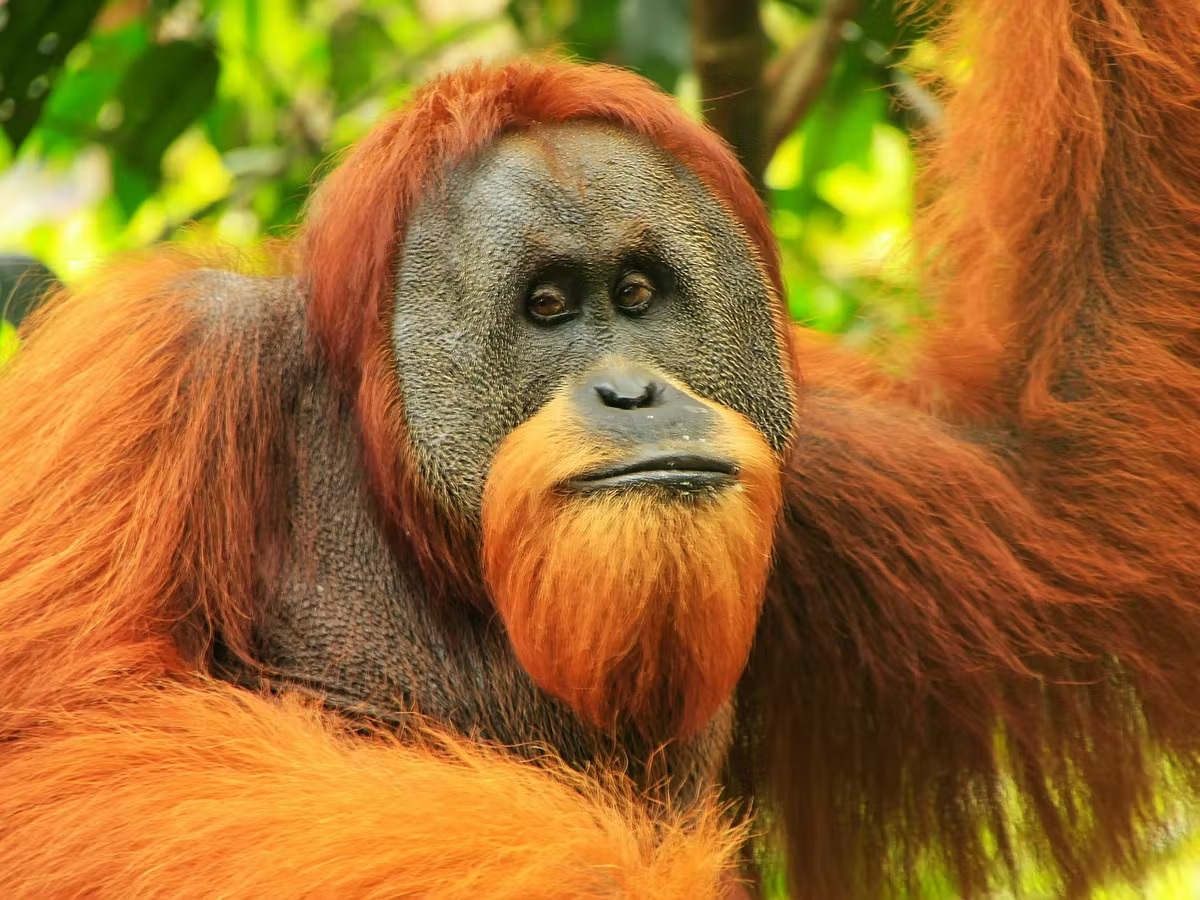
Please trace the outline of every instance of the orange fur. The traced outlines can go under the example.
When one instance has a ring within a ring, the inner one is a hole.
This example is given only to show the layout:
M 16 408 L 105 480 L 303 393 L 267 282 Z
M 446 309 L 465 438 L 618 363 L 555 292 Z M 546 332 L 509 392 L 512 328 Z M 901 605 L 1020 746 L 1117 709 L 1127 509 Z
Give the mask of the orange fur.
M 5 712 L 0 734 L 10 735 L 75 693 L 130 672 L 160 673 L 168 665 L 203 665 L 217 629 L 234 652 L 247 653 L 260 544 L 283 508 L 268 471 L 282 435 L 280 368 L 236 309 L 224 309 L 185 286 L 205 261 L 161 250 L 106 269 L 35 316 L 26 344 L 0 375 L 4 412 L 0 419 L 0 460 L 14 476 L 0 480 L 0 681 Z
M 376 496 L 397 551 L 414 561 L 434 595 L 481 596 L 479 574 L 472 565 L 470 529 L 442 514 L 418 477 L 402 432 L 399 400 L 389 363 L 388 321 L 405 224 L 418 204 L 433 194 L 453 167 L 482 150 L 504 133 L 539 123 L 596 120 L 610 122 L 647 138 L 683 162 L 740 221 L 777 297 L 783 297 L 778 252 L 764 207 L 731 150 L 716 133 L 684 115 L 672 98 L 635 73 L 607 66 L 580 66 L 553 60 L 517 60 L 500 67 L 472 65 L 443 76 L 420 88 L 406 105 L 360 142 L 316 190 L 302 238 L 312 289 L 308 318 L 334 370 L 357 394 L 367 462 Z M 780 302 L 775 309 L 779 338 L 785 346 L 791 341 L 786 309 Z
M 1200 9 L 1191 3 L 1114 0 L 974 0 L 958 5 L 942 44 L 970 64 L 965 86 L 947 102 L 947 136 L 928 145 L 917 233 L 940 312 L 916 369 L 892 379 L 861 359 L 832 351 L 800 356 L 802 427 L 785 481 L 785 515 L 762 633 L 741 704 L 752 743 L 765 733 L 750 780 L 761 797 L 773 799 L 795 896 L 831 900 L 916 891 L 920 860 L 943 864 L 963 897 L 985 896 L 1015 863 L 1018 845 L 1046 861 L 1058 895 L 1078 896 L 1113 871 L 1136 876 L 1163 810 L 1156 789 L 1165 758 L 1185 777 L 1194 777 L 1200 743 L 1200 465 L 1200 278 Z
M 557 489 L 564 481 L 622 457 L 618 448 L 600 444 L 574 418 L 562 393 L 508 436 L 497 452 L 484 491 L 484 567 L 489 589 L 522 665 L 542 687 L 565 700 L 584 717 L 608 729 L 622 713 L 658 737 L 695 733 L 729 699 L 744 667 L 755 630 L 771 558 L 771 544 L 779 503 L 778 461 L 759 433 L 737 413 L 712 404 L 721 424 L 712 448 L 738 461 L 740 484 L 717 495 L 683 502 L 645 494 L 570 496 Z
M 738 838 L 703 801 L 685 818 L 663 809 L 651 814 L 620 781 L 604 787 L 547 760 L 542 770 L 444 736 L 423 747 L 348 736 L 334 719 L 291 701 L 275 702 L 221 685 L 207 673 L 213 637 L 248 657 L 257 596 L 272 567 L 272 525 L 284 511 L 277 458 L 288 438 L 289 383 L 304 360 L 279 354 L 268 332 L 300 349 L 302 311 L 282 300 L 249 310 L 224 302 L 217 282 L 196 280 L 205 260 L 161 250 L 100 273 L 40 311 L 22 351 L 0 375 L 0 462 L 9 474 L 0 481 L 0 877 L 6 897 L 155 897 L 197 893 L 232 896 L 620 896 L 689 898 L 714 895 Z
M 89 897 L 138 898 L 190 896 L 246 897 L 463 898 L 589 897 L 692 898 L 715 895 L 715 886 L 738 838 L 708 810 L 683 818 L 664 810 L 653 816 L 630 798 L 545 761 L 541 769 L 444 736 L 415 747 L 386 739 L 347 738 L 323 713 L 294 702 L 270 702 L 230 687 L 169 687 L 116 692 L 106 706 L 55 716 L 5 753 L 0 768 L 0 866 L 6 898 Z
M 219 277 L 197 269 L 242 269 L 234 259 L 198 259 L 166 248 L 109 267 L 48 304 L 30 324 L 23 350 L 0 376 L 0 653 L 0 877 L 8 894 L 156 895 L 181 892 L 470 895 L 480 891 L 517 896 L 617 895 L 679 897 L 713 895 L 728 875 L 735 839 L 703 798 L 686 821 L 667 810 L 649 810 L 621 784 L 602 787 L 547 762 L 542 773 L 444 739 L 454 752 L 360 745 L 314 711 L 231 692 L 210 674 L 217 645 L 253 667 L 255 629 L 283 551 L 294 408 L 304 380 L 328 365 L 358 403 L 364 459 L 380 509 L 435 597 L 472 581 L 477 558 L 456 524 L 439 517 L 406 453 L 395 381 L 386 350 L 387 306 L 403 220 L 449 168 L 505 130 L 531 122 L 600 117 L 623 123 L 679 155 L 741 217 L 776 283 L 778 271 L 764 211 L 721 141 L 676 111 L 669 98 L 628 72 L 521 63 L 500 70 L 474 69 L 439 80 L 361 146 L 322 187 L 297 257 L 304 300 L 263 285 L 263 305 L 245 309 L 223 297 Z M 745 647 L 720 662 L 722 687 L 697 674 L 709 692 L 728 695 Z M 674 671 L 708 661 L 674 659 Z M 754 609 L 745 609 L 740 627 L 751 628 Z
M 971 78 L 947 106 L 948 139 L 931 145 L 919 235 L 942 315 L 916 371 L 895 379 L 831 347 L 795 360 L 804 374 L 768 598 L 739 704 L 755 799 L 770 803 L 798 895 L 830 900 L 914 887 L 918 860 L 942 861 L 965 897 L 985 894 L 1025 840 L 1057 865 L 1060 894 L 1077 895 L 1112 869 L 1135 873 L 1156 815 L 1154 781 L 1164 755 L 1194 778 L 1200 741 L 1200 438 L 1200 72 L 1200 13 L 1193 4 L 1126 0 L 970 0 L 944 39 L 972 62 Z M 454 744 L 444 752 L 350 741 L 314 712 L 219 687 L 208 673 L 213 637 L 245 656 L 286 508 L 276 462 L 287 445 L 292 367 L 322 360 L 356 398 L 372 485 L 403 552 L 440 594 L 478 577 L 460 524 L 439 518 L 409 459 L 385 340 L 403 222 L 449 168 L 509 129 L 579 118 L 602 118 L 647 136 L 681 159 L 742 220 L 775 284 L 779 271 L 764 212 L 726 148 L 636 77 L 611 70 L 524 63 L 438 79 L 350 155 L 319 192 L 301 248 L 308 308 L 240 311 L 180 283 L 198 264 L 167 252 L 112 270 L 41 313 L 22 352 L 0 377 L 0 876 L 11 894 L 274 890 L 489 892 L 546 895 L 608 889 L 655 897 L 711 893 L 732 839 L 702 806 L 697 822 L 655 815 L 558 770 L 543 774 Z M 645 717 L 664 699 L 645 687 L 656 673 L 673 685 L 688 727 L 727 690 L 747 641 L 772 490 L 683 524 L 678 547 L 665 540 L 661 506 L 622 512 L 604 499 L 568 506 L 548 492 L 527 441 L 568 439 L 570 426 L 550 408 L 504 446 L 488 489 L 487 570 L 516 647 L 540 680 L 601 721 L 617 702 Z M 684 643 L 671 644 L 662 616 L 697 570 L 724 588 Z M 573 551 L 613 541 L 633 560 L 648 528 L 659 528 L 657 582 Z M 280 358 L 260 338 L 266 317 L 311 350 L 303 360 Z M 551 460 L 570 469 L 604 448 L 570 447 Z M 599 587 L 622 606 L 570 602 Z M 638 635 L 638 666 L 614 668 Z M 732 539 L 748 548 L 746 557 L 714 553 Z

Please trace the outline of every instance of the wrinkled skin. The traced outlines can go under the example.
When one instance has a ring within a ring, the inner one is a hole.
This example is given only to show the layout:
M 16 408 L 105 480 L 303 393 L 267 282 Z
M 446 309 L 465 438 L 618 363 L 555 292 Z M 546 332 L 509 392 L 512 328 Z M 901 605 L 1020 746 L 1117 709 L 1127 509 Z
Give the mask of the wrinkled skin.
M 535 412 L 559 385 L 610 356 L 653 367 L 681 381 L 699 395 L 743 413 L 778 452 L 790 433 L 792 399 L 766 283 L 734 218 L 681 165 L 650 144 L 607 126 L 576 124 L 511 135 L 450 178 L 442 197 L 423 206 L 408 228 L 398 280 L 393 335 L 408 430 L 429 480 L 456 510 L 477 514 L 489 460 L 505 435 Z M 524 311 L 529 292 L 545 285 L 560 289 L 578 313 L 554 325 L 535 322 Z M 614 305 L 614 287 L 632 272 L 646 276 L 656 293 L 646 312 L 631 316 Z
M 733 218 L 685 169 L 652 145 L 606 126 L 574 125 L 509 136 L 452 174 L 415 215 L 406 234 L 397 283 L 393 336 L 405 423 L 419 465 L 439 504 L 476 525 L 490 460 L 506 435 L 538 410 L 557 387 L 617 358 L 637 372 L 663 372 L 701 396 L 744 414 L 777 452 L 785 445 L 792 425 L 792 394 L 766 282 Z M 643 769 L 656 743 L 627 728 L 611 735 L 595 730 L 533 684 L 514 656 L 502 626 L 478 604 L 432 604 L 419 577 L 391 553 L 361 485 L 350 404 L 317 372 L 305 375 L 298 421 L 298 469 L 291 500 L 292 540 L 263 632 L 261 658 L 280 681 L 311 686 L 339 707 L 396 722 L 411 708 L 459 730 L 506 744 L 541 742 L 577 765 L 614 758 L 648 783 L 667 774 L 678 800 L 712 781 L 728 749 L 732 717 L 728 703 L 698 737 L 674 742 L 654 768 Z M 623 424 L 582 386 L 580 412 L 606 440 L 619 439 Z M 652 287 L 652 301 L 635 315 L 618 308 L 614 289 L 632 272 Z M 569 315 L 552 323 L 538 322 L 527 310 L 530 294 L 548 286 L 566 301 Z M 330 429 L 330 408 L 342 427 Z

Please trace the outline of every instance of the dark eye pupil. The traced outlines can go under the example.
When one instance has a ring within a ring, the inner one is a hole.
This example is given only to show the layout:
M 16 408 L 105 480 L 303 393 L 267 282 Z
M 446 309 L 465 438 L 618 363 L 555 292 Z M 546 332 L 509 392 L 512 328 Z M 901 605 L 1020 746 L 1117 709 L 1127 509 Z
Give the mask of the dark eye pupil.
M 654 294 L 647 285 L 640 283 L 633 283 L 625 286 L 619 291 L 618 300 L 621 306 L 628 309 L 635 309 L 646 305 Z
M 545 292 L 537 294 L 531 299 L 530 308 L 533 314 L 541 318 L 550 318 L 566 312 L 566 302 L 562 297 L 554 293 Z

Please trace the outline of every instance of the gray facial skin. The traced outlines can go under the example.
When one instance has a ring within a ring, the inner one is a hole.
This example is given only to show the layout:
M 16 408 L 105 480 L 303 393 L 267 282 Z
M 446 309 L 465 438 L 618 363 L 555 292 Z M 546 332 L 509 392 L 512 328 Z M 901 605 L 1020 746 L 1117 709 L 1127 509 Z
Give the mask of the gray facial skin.
M 683 166 L 648 142 L 607 125 L 577 123 L 510 135 L 450 176 L 436 200 L 427 202 L 409 224 L 398 274 L 393 337 L 408 432 L 431 487 L 442 502 L 470 520 L 477 520 L 488 462 L 505 436 L 529 417 L 565 382 L 610 356 L 657 369 L 679 380 L 698 394 L 745 414 L 777 450 L 784 446 L 791 426 L 791 398 L 765 281 L 756 266 L 748 240 L 733 218 Z M 614 303 L 615 288 L 631 272 L 644 276 L 656 292 L 646 311 L 632 315 Z M 531 293 L 548 286 L 566 298 L 572 314 L 552 323 L 537 321 L 526 309 Z
M 408 228 L 398 278 L 393 342 L 409 434 L 438 502 L 477 523 L 483 484 L 493 453 L 508 432 L 534 413 L 560 385 L 612 354 L 629 364 L 621 378 L 657 370 L 746 415 L 776 448 L 783 447 L 791 422 L 791 396 L 765 285 L 739 227 L 686 170 L 646 143 L 600 125 L 570 125 L 507 138 L 438 185 Z M 449 729 L 517 749 L 549 746 L 573 765 L 625 769 L 648 789 L 663 777 L 674 804 L 685 804 L 716 776 L 729 748 L 732 706 L 724 707 L 701 734 L 653 754 L 656 744 L 629 727 L 602 734 L 536 686 L 518 662 L 500 621 L 465 598 L 433 598 L 410 556 L 389 546 L 362 465 L 353 398 L 305 348 L 302 285 L 264 286 L 259 279 L 219 278 L 210 287 L 216 309 L 260 309 L 262 344 L 273 349 L 269 364 L 287 368 L 290 443 L 278 475 L 289 483 L 285 530 L 263 550 L 263 613 L 256 632 L 258 668 L 221 658 L 223 676 L 239 683 L 284 685 L 315 690 L 329 707 L 401 726 L 413 709 Z M 634 268 L 655 285 L 658 296 L 641 316 L 618 310 L 612 293 L 620 278 Z M 531 289 L 551 282 L 575 312 L 554 324 L 535 322 L 526 309 Z M 615 441 L 639 416 L 592 401 L 592 426 Z M 680 427 L 687 402 L 655 420 L 662 427 Z M 617 378 L 610 387 L 639 393 Z

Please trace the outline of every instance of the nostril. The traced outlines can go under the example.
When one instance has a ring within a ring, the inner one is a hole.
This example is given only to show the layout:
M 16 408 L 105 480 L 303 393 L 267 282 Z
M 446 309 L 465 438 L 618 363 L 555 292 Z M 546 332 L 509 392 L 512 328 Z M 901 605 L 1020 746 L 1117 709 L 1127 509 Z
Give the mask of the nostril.
M 630 410 L 654 406 L 661 391 L 660 387 L 654 382 L 647 382 L 633 389 L 619 390 L 611 384 L 603 384 L 595 385 L 595 390 L 605 406 L 625 410 Z

